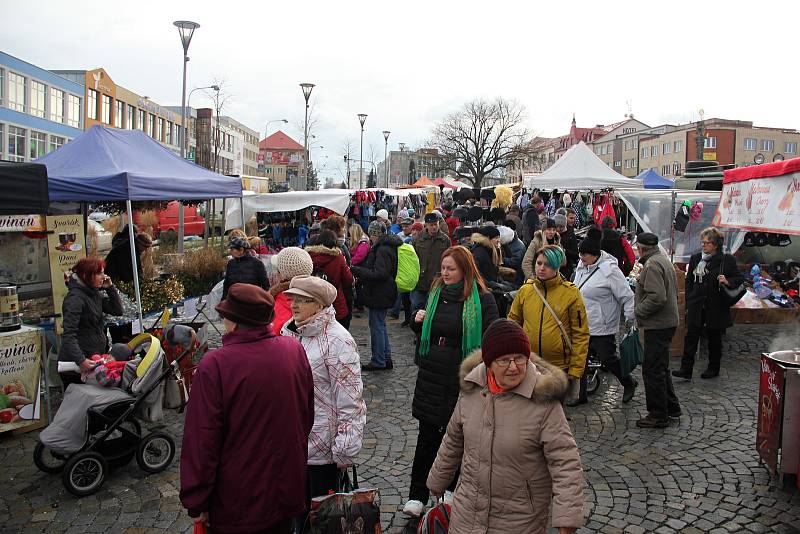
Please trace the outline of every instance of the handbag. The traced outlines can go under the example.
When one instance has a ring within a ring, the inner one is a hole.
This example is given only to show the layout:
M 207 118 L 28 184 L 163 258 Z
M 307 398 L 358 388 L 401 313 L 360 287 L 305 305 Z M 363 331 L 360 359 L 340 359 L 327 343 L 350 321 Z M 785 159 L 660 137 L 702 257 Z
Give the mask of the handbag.
M 168 409 L 174 409 L 181 413 L 187 402 L 188 398 L 188 392 L 183 378 L 173 373 L 167 378 L 165 385 L 165 390 L 163 406 Z
M 357 473 L 354 465 L 352 484 L 347 474 L 343 472 L 338 485 L 340 492 L 329 495 L 311 498 L 311 508 L 308 518 L 311 534 L 322 534 L 381 533 L 380 512 L 380 497 L 378 489 L 357 489 Z
M 620 363 L 621 375 L 624 377 L 630 375 L 635 368 L 644 362 L 644 349 L 640 341 L 638 329 L 634 328 L 622 339 L 619 349 L 620 355 Z
M 737 302 L 743 298 L 747 291 L 743 282 L 735 288 L 731 288 L 723 284 L 718 284 L 718 285 L 722 291 L 721 293 L 722 299 L 728 306 L 734 306 Z M 724 263 L 726 255 L 723 253 L 721 268 L 721 274 L 724 274 Z

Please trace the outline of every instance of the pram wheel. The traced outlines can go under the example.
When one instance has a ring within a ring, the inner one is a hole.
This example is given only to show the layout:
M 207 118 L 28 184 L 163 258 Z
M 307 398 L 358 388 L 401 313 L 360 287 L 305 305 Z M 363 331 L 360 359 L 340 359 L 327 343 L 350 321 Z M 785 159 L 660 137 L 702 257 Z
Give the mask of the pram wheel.
M 66 462 L 66 457 L 60 455 L 47 448 L 44 444 L 38 442 L 34 450 L 34 462 L 38 469 L 45 473 L 54 474 L 58 473 L 62 471 Z
M 108 465 L 106 459 L 99 453 L 92 451 L 78 453 L 67 462 L 62 475 L 63 484 L 69 492 L 78 497 L 82 497 L 90 495 L 99 490 L 105 479 L 108 469 Z
M 168 467 L 174 458 L 176 450 L 176 446 L 174 440 L 169 434 L 162 432 L 153 432 L 144 437 L 141 441 L 138 448 L 136 456 L 137 462 L 142 470 L 149 473 L 159 473 Z
M 601 380 L 600 373 L 599 369 L 595 368 L 596 369 L 589 369 L 587 372 L 587 393 L 592 394 L 598 390 Z

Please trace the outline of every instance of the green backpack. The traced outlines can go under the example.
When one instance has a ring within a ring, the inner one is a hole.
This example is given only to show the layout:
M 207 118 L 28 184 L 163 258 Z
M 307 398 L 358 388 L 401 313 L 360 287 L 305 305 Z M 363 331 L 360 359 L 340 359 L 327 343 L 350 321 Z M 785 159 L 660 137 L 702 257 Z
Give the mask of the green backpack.
M 403 243 L 398 249 L 398 263 L 396 279 L 396 284 L 399 291 L 404 292 L 410 292 L 415 289 L 419 279 L 420 271 L 419 259 L 414 248 L 411 244 Z

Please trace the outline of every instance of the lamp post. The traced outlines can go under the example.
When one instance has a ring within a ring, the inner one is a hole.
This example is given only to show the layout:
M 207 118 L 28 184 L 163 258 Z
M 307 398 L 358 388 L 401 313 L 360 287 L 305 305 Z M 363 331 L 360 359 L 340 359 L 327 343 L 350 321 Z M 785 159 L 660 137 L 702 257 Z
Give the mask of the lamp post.
M 283 122 L 284 124 L 288 124 L 288 120 L 286 119 L 273 119 L 275 120 L 270 120 L 266 122 L 265 129 L 265 139 L 268 135 L 268 128 L 271 123 L 278 122 Z
M 384 163 L 386 168 L 385 171 L 385 187 L 389 187 L 389 172 L 388 149 L 388 140 L 390 133 L 390 131 L 385 130 L 382 132 L 385 140 L 385 154 Z
M 304 162 L 305 172 L 302 174 L 307 177 L 308 173 L 308 119 L 309 101 L 311 93 L 315 85 L 307 82 L 300 84 L 305 101 L 304 139 Z M 308 184 L 306 184 L 306 189 L 308 189 Z
M 363 143 L 364 125 L 368 114 L 360 113 L 358 116 L 361 128 L 360 139 L 360 147 L 359 170 L 359 189 L 361 189 L 363 182 Z
M 182 95 L 181 118 L 181 128 L 183 137 L 181 139 L 180 152 L 181 159 L 185 158 L 185 140 L 187 132 L 186 121 L 186 90 L 188 54 L 188 49 L 194 32 L 200 25 L 196 22 L 180 20 L 172 23 L 178 28 L 183 50 L 183 72 Z M 178 214 L 178 237 L 177 252 L 182 255 L 184 251 L 184 215 L 183 204 L 179 201 Z

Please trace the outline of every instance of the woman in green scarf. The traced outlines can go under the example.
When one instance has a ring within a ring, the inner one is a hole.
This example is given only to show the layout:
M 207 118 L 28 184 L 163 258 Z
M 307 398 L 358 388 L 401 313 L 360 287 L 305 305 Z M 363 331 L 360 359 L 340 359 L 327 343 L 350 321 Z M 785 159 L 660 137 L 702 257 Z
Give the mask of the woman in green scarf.
M 472 351 L 480 348 L 482 335 L 492 321 L 498 319 L 498 309 L 494 298 L 481 277 L 470 251 L 464 246 L 452 246 L 442 254 L 439 276 L 433 281 L 425 309 L 414 311 L 412 328 L 418 335 L 416 362 L 419 366 L 412 406 L 412 414 L 419 422 L 420 427 L 412 471 L 409 499 L 402 511 L 412 517 L 421 517 L 429 498 L 429 491 L 426 485 L 427 477 L 435 458 L 459 395 L 459 372 L 462 361 Z M 451 489 L 455 488 L 456 476 Z

